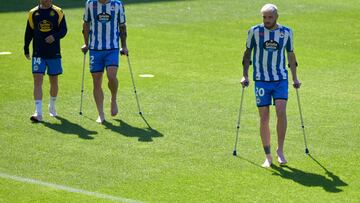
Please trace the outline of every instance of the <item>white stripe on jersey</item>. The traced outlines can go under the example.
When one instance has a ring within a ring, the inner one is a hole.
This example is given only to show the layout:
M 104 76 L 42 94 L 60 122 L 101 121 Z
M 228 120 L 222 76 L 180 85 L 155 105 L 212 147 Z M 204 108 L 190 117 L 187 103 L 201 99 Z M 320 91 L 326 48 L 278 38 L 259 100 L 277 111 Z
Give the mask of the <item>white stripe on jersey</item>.
M 281 48 L 279 48 L 280 50 L 278 51 L 271 52 L 273 53 L 272 58 L 272 62 L 271 66 L 273 78 L 273 80 L 277 81 L 278 79 L 279 81 L 279 77 L 277 73 L 277 62 L 278 52 L 281 50 Z M 274 35 L 274 41 L 279 42 L 280 38 L 280 29 L 276 30 L 276 31 Z
M 285 67 L 280 66 L 281 75 L 283 76 L 283 79 L 287 79 L 287 76 Z M 280 64 L 283 64 L 285 59 L 285 57 L 281 57 Z
M 263 60 L 262 62 L 264 75 L 265 79 L 265 81 L 270 81 L 270 79 L 268 71 L 268 63 L 267 65 L 268 59 L 268 51 L 263 50 L 263 56 L 262 60 Z M 270 33 L 268 29 L 264 29 L 264 42 L 268 41 L 270 38 Z M 258 46 L 259 50 L 262 49 L 263 49 L 263 47 L 259 47 L 259 44 Z
M 111 22 L 112 21 L 106 23 L 106 49 L 111 49 L 110 42 L 111 44 L 111 38 L 110 40 L 111 36 L 110 34 L 111 30 Z M 111 3 L 107 3 L 109 4 L 106 4 L 106 13 L 111 14 Z
M 281 75 L 282 75 L 282 79 L 287 79 L 286 69 L 286 65 L 284 68 L 282 64 L 284 64 L 285 56 L 283 53 L 282 56 L 280 58 L 280 67 L 279 67 Z M 288 39 L 287 35 L 285 35 L 284 40 L 283 46 L 285 50 L 286 43 Z M 286 32 L 285 30 L 284 32 Z
M 115 4 L 115 15 L 113 16 L 114 18 L 114 30 L 113 30 L 114 32 L 113 43 L 115 47 L 113 48 L 119 48 L 118 45 L 118 39 L 117 35 L 118 31 L 119 30 L 115 29 L 117 27 L 118 23 L 119 8 L 119 4 Z
M 290 42 L 291 47 L 290 45 L 291 48 L 289 49 L 292 51 L 294 49 L 293 44 L 293 34 L 291 30 L 289 32 Z
M 256 66 L 256 80 L 260 80 L 261 76 L 260 71 L 260 64 L 259 62 L 260 52 L 259 48 L 256 49 L 258 49 L 256 53 L 256 61 L 254 62 Z M 260 39 L 259 34 L 255 34 L 255 33 L 254 31 L 254 35 L 256 43 L 257 44 L 259 44 Z M 259 30 L 256 31 L 259 32 Z M 254 45 L 256 46 L 258 45 Z
M 100 50 L 102 49 L 102 28 L 103 24 L 100 22 L 96 23 L 98 24 L 97 33 L 98 45 L 97 49 Z M 97 14 L 103 13 L 102 12 L 102 4 L 100 3 L 98 3 L 97 8 Z

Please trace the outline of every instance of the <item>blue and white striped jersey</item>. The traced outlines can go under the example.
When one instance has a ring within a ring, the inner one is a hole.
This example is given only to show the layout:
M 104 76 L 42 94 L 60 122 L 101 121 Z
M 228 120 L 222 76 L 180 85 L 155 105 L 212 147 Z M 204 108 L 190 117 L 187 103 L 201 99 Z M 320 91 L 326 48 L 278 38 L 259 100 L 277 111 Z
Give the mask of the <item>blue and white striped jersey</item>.
M 278 24 L 278 28 L 274 30 L 270 30 L 266 28 L 261 24 L 253 27 L 249 30 L 248 35 L 246 47 L 250 49 L 254 49 L 253 56 L 253 64 L 254 72 L 253 77 L 254 81 L 273 81 L 286 80 L 288 77 L 288 75 L 286 67 L 285 50 L 288 52 L 293 52 L 293 37 L 292 30 L 284 26 Z
M 87 0 L 85 8 L 84 17 L 84 21 L 90 23 L 89 42 L 89 49 L 94 50 L 104 50 L 119 49 L 119 35 L 120 37 L 119 29 L 119 25 L 126 23 L 125 12 L 122 2 L 118 0 L 109 0 L 106 4 L 102 4 L 97 0 Z

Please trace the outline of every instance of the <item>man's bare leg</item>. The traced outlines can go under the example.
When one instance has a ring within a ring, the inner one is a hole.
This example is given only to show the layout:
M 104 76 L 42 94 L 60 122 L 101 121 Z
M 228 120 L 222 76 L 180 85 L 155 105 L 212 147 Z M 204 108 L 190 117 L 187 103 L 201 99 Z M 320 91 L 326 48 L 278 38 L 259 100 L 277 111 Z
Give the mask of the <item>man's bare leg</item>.
M 115 116 L 118 114 L 117 97 L 118 86 L 117 73 L 117 67 L 115 66 L 110 66 L 107 68 L 108 86 L 111 92 L 111 116 Z
M 103 106 L 104 94 L 101 85 L 102 87 L 102 78 L 103 74 L 102 72 L 98 72 L 96 73 L 92 73 L 93 83 L 93 94 L 99 115 L 96 121 L 98 123 L 102 123 L 105 119 L 103 108 Z
M 285 164 L 288 162 L 287 161 L 284 156 L 283 150 L 284 148 L 284 144 L 287 127 L 287 123 L 286 108 L 287 101 L 286 100 L 282 100 L 278 99 L 280 100 L 275 100 L 276 111 L 277 115 L 277 124 L 278 144 L 277 152 L 278 158 L 278 162 L 281 164 Z
M 272 163 L 272 158 L 270 148 L 270 137 L 269 118 L 270 114 L 269 110 L 269 106 L 264 106 L 266 107 L 259 107 L 260 123 L 260 131 L 262 143 L 264 150 L 266 158 L 263 164 L 261 165 L 264 167 L 270 167 Z

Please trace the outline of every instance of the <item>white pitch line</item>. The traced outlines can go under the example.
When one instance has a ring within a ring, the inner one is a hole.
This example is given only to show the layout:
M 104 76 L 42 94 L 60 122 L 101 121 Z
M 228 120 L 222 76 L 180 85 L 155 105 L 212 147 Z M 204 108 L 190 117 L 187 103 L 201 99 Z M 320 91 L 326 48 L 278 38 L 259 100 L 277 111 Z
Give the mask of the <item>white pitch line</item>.
M 146 78 L 151 78 L 155 76 L 152 74 L 140 74 L 139 77 Z
M 48 187 L 52 188 L 69 192 L 81 194 L 99 198 L 104 199 L 106 199 L 119 202 L 132 203 L 143 203 L 140 201 L 135 200 L 119 197 L 113 196 L 105 194 L 78 189 L 62 185 L 55 184 L 41 181 L 33 179 L 20 177 L 6 174 L 0 172 L 0 178 L 9 179 L 21 182 L 34 184 Z
M 9 55 L 13 53 L 10 52 L 0 52 L 0 55 Z

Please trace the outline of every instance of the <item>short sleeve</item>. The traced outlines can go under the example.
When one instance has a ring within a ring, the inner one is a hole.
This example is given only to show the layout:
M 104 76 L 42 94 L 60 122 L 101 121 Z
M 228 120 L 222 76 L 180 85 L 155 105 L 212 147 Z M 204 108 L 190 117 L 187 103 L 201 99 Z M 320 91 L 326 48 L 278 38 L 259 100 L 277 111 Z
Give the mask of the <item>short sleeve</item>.
M 254 30 L 251 28 L 250 30 L 249 28 L 248 35 L 246 43 L 246 48 L 251 49 L 255 46 L 254 35 Z
M 119 7 L 119 24 L 123 24 L 126 23 L 125 9 L 124 8 L 123 4 L 121 3 Z
M 90 12 L 90 8 L 89 4 L 91 3 L 87 2 L 86 1 L 85 8 L 83 18 L 84 22 L 90 22 L 91 20 Z
M 289 35 L 288 39 L 286 43 L 286 48 L 287 52 L 292 52 L 294 51 L 293 38 L 293 33 L 291 29 L 289 29 Z

